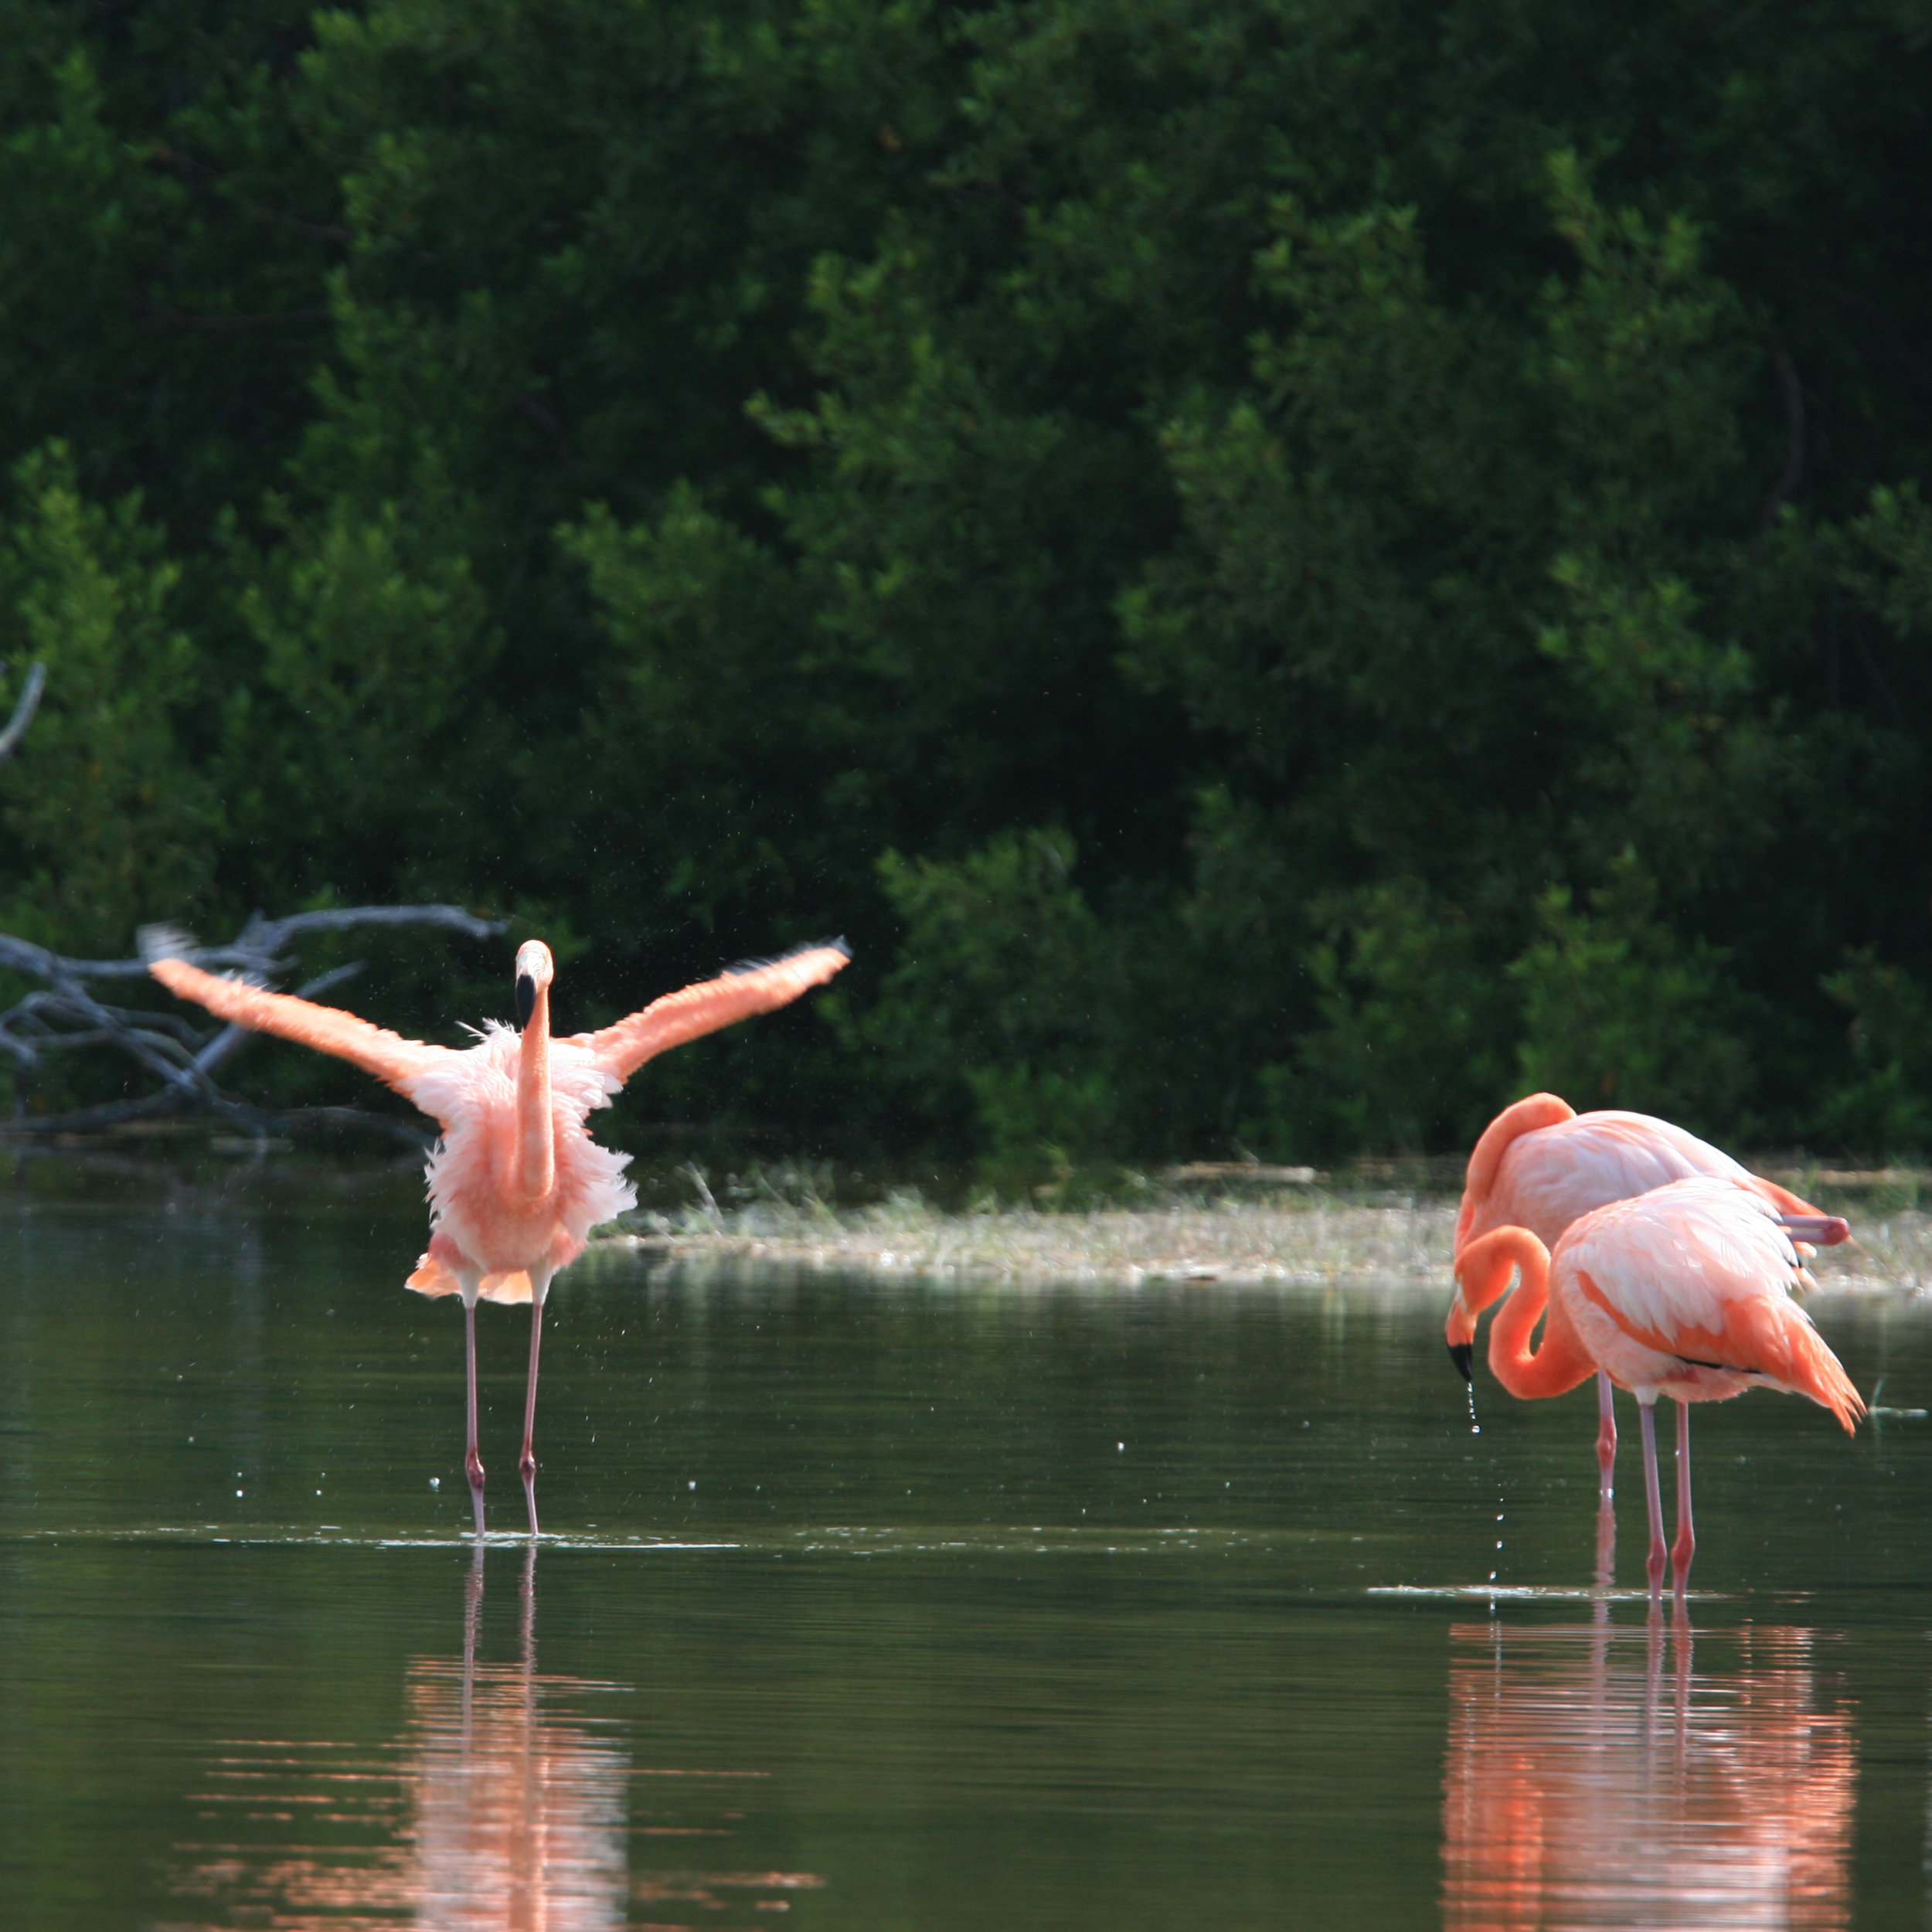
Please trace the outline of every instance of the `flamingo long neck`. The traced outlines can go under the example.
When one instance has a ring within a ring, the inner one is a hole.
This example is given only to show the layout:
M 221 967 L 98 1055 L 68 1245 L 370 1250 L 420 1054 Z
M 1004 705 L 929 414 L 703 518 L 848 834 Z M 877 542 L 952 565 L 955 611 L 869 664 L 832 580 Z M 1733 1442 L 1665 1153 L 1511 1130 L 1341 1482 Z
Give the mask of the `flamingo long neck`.
M 535 1200 L 549 1194 L 554 1186 L 556 1168 L 549 1065 L 549 988 L 541 985 L 521 1036 L 516 1086 L 517 1182 L 522 1193 Z
M 1480 1138 L 1469 1161 L 1454 1240 L 1454 1251 L 1459 1254 L 1470 1239 L 1475 1219 L 1496 1182 L 1504 1156 L 1519 1136 L 1574 1118 L 1574 1110 L 1556 1095 L 1539 1092 L 1511 1104 L 1492 1121 Z
M 1478 1238 L 1458 1259 L 1458 1272 L 1470 1311 L 1476 1314 L 1505 1292 L 1512 1274 L 1520 1273 L 1520 1284 L 1495 1317 L 1491 1332 L 1488 1359 L 1492 1371 L 1506 1390 L 1522 1399 L 1560 1396 L 1594 1374 L 1597 1365 L 1572 1335 L 1568 1322 L 1554 1317 L 1546 1325 L 1541 1346 L 1532 1347 L 1533 1332 L 1547 1309 L 1551 1257 L 1539 1238 L 1525 1229 L 1506 1226 Z

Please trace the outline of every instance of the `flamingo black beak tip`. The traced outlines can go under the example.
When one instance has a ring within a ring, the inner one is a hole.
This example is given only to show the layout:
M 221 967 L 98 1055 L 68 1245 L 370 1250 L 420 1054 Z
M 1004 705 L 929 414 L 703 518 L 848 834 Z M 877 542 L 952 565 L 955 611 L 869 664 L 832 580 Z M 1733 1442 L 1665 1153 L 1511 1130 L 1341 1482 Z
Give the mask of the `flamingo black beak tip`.
M 515 998 L 519 1029 L 528 1026 L 534 1009 L 537 990 L 533 978 L 527 974 L 519 974 L 515 981 Z
M 1467 1384 L 1473 1383 L 1473 1343 L 1452 1344 L 1447 1345 L 1450 1357 Z

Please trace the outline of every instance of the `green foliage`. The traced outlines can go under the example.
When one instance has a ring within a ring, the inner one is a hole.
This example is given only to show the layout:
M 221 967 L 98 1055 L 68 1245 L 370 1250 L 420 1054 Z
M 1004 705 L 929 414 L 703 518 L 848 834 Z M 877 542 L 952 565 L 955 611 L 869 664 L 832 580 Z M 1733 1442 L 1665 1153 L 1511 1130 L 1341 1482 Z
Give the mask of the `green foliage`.
M 1885 964 L 1868 948 L 1849 953 L 1838 971 L 1824 979 L 1825 991 L 1852 1015 L 1847 1032 L 1855 1074 L 1825 1097 L 1820 1115 L 1835 1143 L 1869 1155 L 1919 1154 L 1932 1144 L 1932 1002 L 1921 985 L 1896 965 Z
M 828 758 L 850 727 L 801 667 L 808 650 L 789 575 L 774 552 L 703 503 L 694 488 L 679 485 L 653 522 L 624 528 L 604 505 L 590 505 L 582 522 L 560 531 L 561 545 L 584 566 L 608 651 L 603 691 L 581 719 L 580 778 L 593 789 L 602 810 L 628 829 L 623 846 L 601 859 L 616 903 L 600 915 L 604 927 L 658 940 L 729 927 L 741 906 L 760 906 L 768 939 L 815 937 L 809 844 L 774 835 L 773 804 L 816 813 Z M 856 781 L 844 786 L 845 808 L 862 815 L 867 788 Z M 577 829 L 569 818 L 556 829 L 566 842 Z
M 1522 1089 L 1559 1091 L 1579 1107 L 1624 1107 L 1655 1113 L 1712 1132 L 1737 1117 L 1750 1072 L 1745 1043 L 1726 1026 L 1739 1002 L 1723 975 L 1726 955 L 1700 940 L 1685 945 L 1656 918 L 1657 886 L 1628 852 L 1614 866 L 1610 884 L 1591 894 L 1587 911 L 1577 910 L 1566 889 L 1551 888 L 1538 906 L 1542 933 L 1509 968 L 1523 990 L 1523 1030 L 1519 1053 Z
M 1455 906 L 1434 903 L 1418 881 L 1401 880 L 1366 889 L 1337 906 L 1306 961 L 1318 1022 L 1300 1039 L 1294 1065 L 1264 1069 L 1260 1085 L 1270 1111 L 1252 1138 L 1279 1155 L 1366 1148 L 1408 1151 L 1463 1144 L 1479 1132 L 1495 1108 L 1506 1071 L 1495 1046 L 1511 1030 L 1512 989 L 1486 954 L 1471 923 Z
M 862 1032 L 866 1042 L 883 1052 L 893 1077 L 912 1084 L 932 1111 L 957 1111 L 968 1096 L 975 1122 L 996 1153 L 1050 1147 L 1104 1148 L 1112 1138 L 1116 1110 L 1104 1064 L 1096 1063 L 1102 1036 L 1096 1019 L 1114 975 L 1103 930 L 1071 877 L 1075 849 L 1063 830 L 1009 834 L 956 864 L 908 860 L 889 852 L 880 862 L 881 881 L 906 931 L 896 964 Z
M 46 695 L 32 726 L 32 753 L 0 767 L 0 811 L 13 852 L 0 874 L 0 922 L 22 935 L 81 952 L 121 951 L 139 920 L 189 917 L 206 901 L 223 821 L 218 794 L 196 753 L 196 710 L 216 701 L 190 638 L 175 626 L 172 606 L 181 575 L 133 494 L 110 510 L 89 505 L 78 492 L 70 452 L 57 444 L 18 464 L 0 562 L 0 653 L 12 668 L 38 660 L 47 667 Z
M 485 605 L 461 553 L 423 544 L 420 523 L 389 503 L 365 519 L 338 502 L 321 517 L 290 523 L 285 541 L 252 570 L 240 594 L 240 615 L 260 656 L 249 702 L 235 711 L 230 751 L 234 770 L 256 779 L 245 794 L 264 835 L 298 838 L 315 864 L 350 866 L 349 878 L 294 871 L 306 888 L 350 887 L 369 875 L 421 878 L 426 889 L 438 886 L 432 855 L 443 842 L 438 827 L 458 802 L 451 787 L 472 734 L 465 709 L 497 651 Z M 255 760 L 267 746 L 279 753 L 266 771 Z
M 1900 219 L 1925 175 L 1923 10 L 1808 0 L 1777 19 L 1668 0 L 1644 11 L 1270 0 L 1052 0 L 968 11 L 718 0 L 372 0 L 340 8 L 0 5 L 0 458 L 15 478 L 0 533 L 0 702 L 36 657 L 49 666 L 44 713 L 0 777 L 0 920 L 63 945 L 120 950 L 143 917 L 225 920 L 316 897 L 446 896 L 530 913 L 583 942 L 566 988 L 592 1023 L 733 957 L 845 930 L 858 957 L 832 997 L 654 1067 L 637 1104 L 692 1120 L 976 1148 L 1309 1151 L 1461 1144 L 1522 1077 L 1770 1135 L 1902 1145 L 1923 1136 L 1932 1072 L 1880 1015 L 1932 980 L 1924 804 L 1932 620 L 1931 405 L 1913 318 L 1932 311 L 1932 270 Z M 369 993 L 429 1011 L 486 994 L 424 957 Z
M 1908 480 L 1896 491 L 1881 488 L 1872 492 L 1869 511 L 1848 523 L 1851 556 L 1856 560 L 1844 572 L 1846 582 L 1898 636 L 1903 639 L 1932 632 L 1932 507 L 1922 500 L 1916 480 Z

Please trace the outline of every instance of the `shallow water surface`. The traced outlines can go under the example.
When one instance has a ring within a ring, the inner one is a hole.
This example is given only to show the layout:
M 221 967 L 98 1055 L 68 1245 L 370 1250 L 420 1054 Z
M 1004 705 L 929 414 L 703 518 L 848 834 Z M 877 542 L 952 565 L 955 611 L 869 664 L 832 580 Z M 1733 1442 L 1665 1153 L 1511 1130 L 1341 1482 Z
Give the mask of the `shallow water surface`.
M 465 1536 L 459 1313 L 400 1291 L 421 1240 L 409 1192 L 49 1189 L 26 1179 L 0 1199 L 0 1922 L 34 1928 L 815 1927 L 1917 1927 L 1927 1923 L 1931 1554 L 1932 1318 L 1906 1297 L 1820 1300 L 1819 1324 L 1885 1414 L 1849 1441 L 1809 1404 L 1763 1395 L 1698 1412 L 1698 1587 L 1685 1618 L 1648 1614 L 1634 1413 L 1628 1410 L 1611 1587 L 1599 1590 L 1593 1399 L 1517 1405 L 1479 1376 L 1476 1434 L 1441 1343 L 1442 1291 L 927 1284 L 750 1272 L 706 1277 L 597 1256 L 561 1280 L 546 1321 L 539 1434 L 545 1539 L 530 1545 L 515 1474 L 527 1318 L 481 1311 L 491 1544 Z

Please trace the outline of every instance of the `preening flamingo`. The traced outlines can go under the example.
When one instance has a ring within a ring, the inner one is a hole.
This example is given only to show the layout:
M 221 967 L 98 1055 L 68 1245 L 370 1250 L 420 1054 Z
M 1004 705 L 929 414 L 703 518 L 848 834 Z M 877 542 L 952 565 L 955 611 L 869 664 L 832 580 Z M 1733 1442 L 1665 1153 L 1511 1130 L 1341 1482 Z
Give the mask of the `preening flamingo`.
M 459 1293 L 464 1304 L 468 1428 L 465 1458 L 478 1535 L 483 1533 L 485 1473 L 478 1449 L 474 1318 L 478 1298 L 532 1306 L 525 1434 L 520 1462 L 532 1534 L 537 1533 L 533 1432 L 542 1309 L 553 1277 L 582 1253 L 590 1229 L 636 1206 L 635 1192 L 622 1172 L 630 1158 L 594 1143 L 584 1124 L 646 1062 L 665 1050 L 787 1003 L 840 971 L 850 957 L 842 941 L 808 947 L 682 989 L 597 1032 L 553 1038 L 549 1002 L 555 965 L 547 946 L 532 939 L 516 954 L 515 992 L 521 1032 L 488 1021 L 473 1047 L 459 1050 L 403 1038 L 347 1012 L 215 976 L 176 957 L 151 958 L 150 972 L 172 992 L 233 1024 L 280 1036 L 349 1060 L 376 1077 L 438 1121 L 444 1131 L 427 1167 L 432 1238 L 406 1285 L 430 1296 Z
M 1573 1222 L 1551 1253 L 1534 1233 L 1517 1226 L 1495 1229 L 1470 1241 L 1459 1253 L 1447 1332 L 1451 1349 L 1466 1364 L 1480 1315 L 1522 1278 L 1492 1326 L 1488 1359 L 1498 1381 L 1519 1398 L 1565 1393 L 1599 1369 L 1636 1396 L 1640 1409 L 1651 1541 L 1648 1568 L 1653 1593 L 1661 1587 L 1666 1555 L 1653 1413 L 1660 1394 L 1678 1400 L 1678 1535 L 1671 1553 L 1677 1591 L 1685 1589 L 1693 1549 L 1688 1413 L 1692 1401 L 1725 1400 L 1758 1386 L 1805 1395 L 1830 1410 L 1849 1432 L 1866 1406 L 1790 1290 L 1805 1277 L 1788 1233 L 1769 1202 L 1726 1180 L 1699 1176 L 1595 1209 Z M 1532 1350 L 1531 1334 L 1547 1311 L 1540 1344 Z
M 1458 1257 L 1470 1242 L 1499 1226 L 1526 1227 L 1551 1249 L 1572 1223 L 1585 1213 L 1680 1179 L 1707 1175 L 1751 1190 L 1769 1202 L 1806 1240 L 1828 1245 L 1847 1238 L 1849 1227 L 1776 1184 L 1752 1174 L 1730 1156 L 1669 1121 L 1638 1113 L 1607 1110 L 1579 1114 L 1556 1094 L 1539 1092 L 1506 1107 L 1482 1134 L 1471 1154 L 1455 1231 L 1454 1250 Z M 1609 1376 L 1599 1371 L 1598 1456 L 1602 1496 L 1610 1497 L 1617 1440 Z M 1469 1375 L 1467 1354 L 1458 1363 Z

